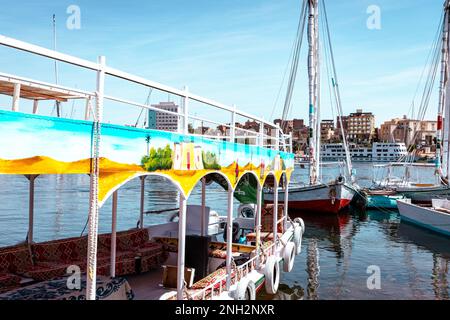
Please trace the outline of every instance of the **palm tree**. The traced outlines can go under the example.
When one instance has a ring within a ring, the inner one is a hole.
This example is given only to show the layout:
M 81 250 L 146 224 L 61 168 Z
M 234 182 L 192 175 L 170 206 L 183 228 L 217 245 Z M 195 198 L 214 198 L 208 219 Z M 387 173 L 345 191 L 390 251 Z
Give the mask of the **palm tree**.
M 147 151 L 146 155 L 149 155 L 149 147 L 151 139 L 151 136 L 148 134 L 147 133 L 145 140 L 147 144 Z

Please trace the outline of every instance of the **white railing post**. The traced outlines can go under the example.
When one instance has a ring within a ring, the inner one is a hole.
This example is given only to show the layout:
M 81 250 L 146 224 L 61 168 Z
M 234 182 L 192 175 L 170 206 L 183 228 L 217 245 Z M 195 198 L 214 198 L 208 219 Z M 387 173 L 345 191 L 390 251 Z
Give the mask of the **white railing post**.
M 33 102 L 33 114 L 37 114 L 38 112 L 38 110 L 39 100 L 35 99 Z
M 189 134 L 189 117 L 188 119 L 189 111 L 188 113 L 189 105 L 189 101 L 188 88 L 186 85 L 184 88 L 185 97 L 184 95 L 183 112 L 183 126 L 182 133 L 185 134 Z
M 289 137 L 289 147 L 290 147 L 289 151 L 290 153 L 294 153 L 293 146 L 293 136 L 292 132 L 290 132 Z
M 14 83 L 13 96 L 12 107 L 12 111 L 19 111 L 19 104 L 20 98 L 21 84 L 17 83 Z
M 288 180 L 286 176 L 284 182 L 285 182 L 284 199 L 284 224 L 286 225 L 288 218 L 289 196 L 289 189 Z
M 280 148 L 280 129 L 278 125 L 275 130 L 276 134 L 275 145 L 275 150 L 279 150 Z
M 112 199 L 112 220 L 111 235 L 110 256 L 110 275 L 113 279 L 114 278 L 116 274 L 116 235 L 117 227 L 116 229 L 117 219 L 117 209 L 118 195 L 118 191 L 114 191 Z
M 275 177 L 274 178 L 274 200 L 273 205 L 274 203 L 273 212 L 273 241 L 274 245 L 273 250 L 273 254 L 277 253 L 276 252 L 277 231 L 278 227 L 278 195 L 279 197 L 278 190 L 278 184 Z
M 140 193 L 141 193 L 140 198 L 140 215 L 139 224 L 140 228 L 144 228 L 144 219 L 145 201 L 145 182 L 146 176 L 141 176 L 140 179 L 141 184 Z
M 260 147 L 264 147 L 264 123 L 262 122 L 260 122 L 259 137 L 259 141 L 258 143 Z
M 34 232 L 34 204 L 35 184 L 35 180 L 37 177 L 37 175 L 28 175 L 26 176 L 29 181 L 29 218 L 28 237 L 28 242 L 29 244 L 33 242 Z
M 183 194 L 180 193 L 180 197 L 178 229 L 178 243 L 177 266 L 177 300 L 183 300 L 184 285 L 185 277 L 184 279 L 185 261 L 185 246 L 186 224 L 186 200 Z
M 236 105 L 234 104 L 233 103 L 231 116 L 230 131 L 230 142 L 235 143 L 235 133 L 236 127 L 235 129 L 236 117 Z
M 227 243 L 226 252 L 227 252 L 226 259 L 226 265 L 227 277 L 226 284 L 227 290 L 229 290 L 231 285 L 231 268 L 232 252 L 233 220 L 233 191 L 230 185 L 228 187 L 228 200 L 227 223 L 227 239 L 225 239 L 226 243 Z
M 204 236 L 208 234 L 208 226 L 205 226 L 206 204 L 206 179 L 204 176 L 201 180 L 202 189 L 201 190 L 201 235 Z
M 87 266 L 86 293 L 86 300 L 96 300 L 96 294 L 97 248 L 98 226 L 99 204 L 98 200 L 100 165 L 100 147 L 101 125 L 103 114 L 105 71 L 105 57 L 100 55 L 98 62 L 97 82 L 95 118 L 92 142 L 93 158 L 90 175 L 90 201 L 89 218 L 88 241 Z
M 89 98 L 86 99 L 85 109 L 85 113 L 84 120 L 89 120 L 90 116 L 91 103 L 91 99 Z
M 256 248 L 257 256 L 256 267 L 259 268 L 261 260 L 260 257 L 260 244 L 261 226 L 261 222 L 262 202 L 262 186 L 259 182 L 257 188 L 257 204 L 255 220 L 256 242 Z

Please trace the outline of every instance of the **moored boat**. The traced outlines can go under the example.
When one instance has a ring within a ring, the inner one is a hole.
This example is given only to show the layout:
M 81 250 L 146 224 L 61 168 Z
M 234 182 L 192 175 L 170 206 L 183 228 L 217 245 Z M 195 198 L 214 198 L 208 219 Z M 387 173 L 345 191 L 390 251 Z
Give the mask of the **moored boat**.
M 335 181 L 328 184 L 324 184 L 309 186 L 293 187 L 289 188 L 289 209 L 300 210 L 310 212 L 321 213 L 336 214 L 349 206 L 357 191 L 354 187 L 344 182 Z M 266 193 L 265 196 L 264 201 L 268 203 L 273 203 L 273 193 Z M 280 202 L 284 204 L 284 191 L 280 191 Z
M 411 203 L 410 199 L 403 199 L 397 201 L 399 212 L 402 220 L 427 229 L 450 237 L 450 201 L 446 199 L 433 199 L 430 207 L 421 206 Z
M 307 5 L 309 13 L 307 30 L 309 50 L 308 56 L 309 102 L 309 136 L 308 155 L 309 185 L 291 188 L 281 193 L 289 193 L 288 208 L 319 213 L 336 213 L 348 207 L 357 193 L 357 187 L 354 180 L 350 153 L 348 147 L 346 135 L 343 129 L 342 116 L 340 125 L 343 141 L 342 146 L 344 159 L 345 173 L 332 177 L 332 183 L 325 183 L 321 172 L 322 164 L 320 129 L 320 93 L 319 32 L 323 31 L 327 49 L 324 51 L 326 58 L 331 60 L 333 67 L 329 77 L 333 83 L 332 94 L 336 100 L 337 114 L 342 115 L 342 108 L 336 70 L 332 53 L 331 37 L 329 31 L 328 22 L 325 4 L 321 2 L 322 6 L 320 9 L 323 13 L 324 27 L 322 31 L 319 27 L 319 0 L 308 0 Z M 264 195 L 264 201 L 270 203 L 279 197 L 273 190 L 267 190 Z M 283 119 L 289 113 L 290 99 L 287 99 L 283 113 Z M 293 84 L 288 87 L 287 97 L 292 96 Z M 302 31 L 297 36 L 297 43 L 302 43 Z M 290 81 L 295 81 L 295 73 L 291 73 Z M 298 64 L 298 58 L 294 58 L 292 62 Z M 291 70 L 297 70 L 297 64 Z M 333 165 L 337 163 L 326 163 Z M 339 161 L 339 166 L 343 163 Z
M 302 219 L 290 220 L 286 209 L 275 200 L 274 205 L 264 205 L 262 201 L 262 187 L 288 186 L 294 165 L 291 140 L 275 124 L 212 100 L 114 69 L 106 65 L 106 57 L 99 57 L 98 64 L 0 35 L 0 45 L 59 61 L 79 68 L 97 80 L 95 90 L 64 87 L 14 75 L 0 73 L 0 94 L 12 97 L 12 111 L 0 110 L 0 175 L 14 175 L 28 179 L 28 229 L 22 243 L 0 249 L 0 299 L 116 299 L 209 300 L 216 299 L 255 300 L 257 290 L 264 287 L 269 294 L 277 293 L 281 272 L 292 271 L 295 257 L 301 252 L 301 241 L 305 227 Z M 89 176 L 89 195 L 86 199 L 86 227 L 78 237 L 35 242 L 34 229 L 40 225 L 33 209 L 41 203 L 35 203 L 36 180 L 45 175 L 78 175 Z M 193 101 L 228 112 L 230 116 L 248 116 L 260 125 L 254 143 L 240 144 L 235 141 L 236 127 L 232 125 L 228 136 L 198 136 L 188 132 L 189 118 L 196 118 L 186 107 Z M 103 118 L 111 115 L 109 106 L 121 104 L 123 115 L 136 107 L 171 115 L 183 120 L 176 132 L 158 129 L 131 127 L 123 123 L 121 118 L 105 122 Z M 176 190 L 172 202 L 177 204 L 176 213 L 170 219 L 146 224 L 145 215 L 153 213 L 145 210 L 146 182 L 150 177 L 159 179 Z M 124 81 L 124 85 L 140 86 L 145 91 L 152 89 L 178 96 L 183 101 L 183 107 L 172 112 L 125 99 L 122 91 L 107 86 L 105 78 Z M 119 205 L 122 188 L 132 180 L 136 181 L 140 191 L 138 223 L 126 221 L 133 229 L 117 231 L 118 219 L 122 213 Z M 255 177 L 257 203 L 254 216 L 234 218 L 234 198 L 238 183 L 250 176 Z M 86 102 L 84 118 L 39 115 L 39 101 L 44 99 L 48 103 L 65 102 L 83 98 Z M 212 181 L 223 185 L 227 193 L 227 212 L 221 216 L 206 206 L 206 188 Z M 103 220 L 98 218 L 100 210 L 108 199 L 112 201 L 109 233 L 98 233 Z M 194 188 L 201 185 L 201 205 L 186 205 Z M 68 276 L 79 276 L 80 288 L 75 293 L 66 285 Z M 21 112 L 23 99 L 33 101 L 33 114 Z M 264 127 L 277 133 L 270 145 L 264 142 Z M 109 88 L 115 95 L 105 94 Z

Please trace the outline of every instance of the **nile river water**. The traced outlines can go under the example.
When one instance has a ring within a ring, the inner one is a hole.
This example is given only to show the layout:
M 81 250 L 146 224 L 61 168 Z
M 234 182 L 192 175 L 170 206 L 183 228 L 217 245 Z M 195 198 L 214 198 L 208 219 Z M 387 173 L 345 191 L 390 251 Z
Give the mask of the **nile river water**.
M 435 234 L 401 222 L 397 212 L 384 210 L 363 212 L 353 211 L 337 216 L 326 216 L 298 214 L 304 219 L 306 227 L 301 254 L 296 257 L 295 266 L 291 273 L 283 274 L 279 292 L 274 296 L 259 296 L 263 299 L 449 299 L 450 291 L 449 281 L 450 239 Z M 89 179 L 86 175 L 67 176 L 41 176 L 36 180 L 35 217 L 34 241 L 39 241 L 76 236 L 87 233 L 85 229 L 88 209 Z M 28 226 L 28 182 L 25 177 L 9 176 L 0 176 L 0 246 L 11 245 L 25 240 Z M 139 201 L 140 197 L 139 180 L 135 179 L 119 190 L 118 215 L 118 230 L 135 227 L 139 217 Z M 146 178 L 146 210 L 173 208 L 178 207 L 178 193 L 174 187 L 158 178 Z M 207 205 L 224 215 L 226 211 L 226 192 L 213 183 L 207 190 Z M 355 164 L 358 182 L 362 186 L 370 185 L 373 178 L 383 172 L 373 172 L 371 164 Z M 111 199 L 101 208 L 99 228 L 101 232 L 109 232 L 111 227 Z M 417 179 L 427 183 L 433 178 L 433 168 L 422 168 L 417 173 Z M 144 217 L 146 225 L 165 222 L 168 214 L 155 214 Z M 307 171 L 299 168 L 293 173 L 295 182 L 306 181 Z M 200 189 L 198 185 L 187 204 L 200 204 Z M 324 169 L 325 174 L 335 174 L 334 170 Z M 375 278 L 379 271 L 379 287 Z

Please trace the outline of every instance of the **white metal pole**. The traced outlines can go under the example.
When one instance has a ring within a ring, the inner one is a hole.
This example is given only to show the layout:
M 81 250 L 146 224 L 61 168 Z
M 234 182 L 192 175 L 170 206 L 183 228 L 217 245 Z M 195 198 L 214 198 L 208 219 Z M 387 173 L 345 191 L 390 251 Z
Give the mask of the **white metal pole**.
M 206 179 L 204 176 L 201 180 L 202 185 L 201 196 L 201 232 L 202 236 L 205 236 L 207 233 L 205 224 L 206 206 Z
M 262 187 L 258 182 L 257 191 L 257 204 L 255 221 L 256 237 L 256 251 L 258 255 L 257 258 L 257 267 L 261 266 L 260 265 L 260 257 L 259 253 L 260 249 L 261 223 L 262 201 Z
M 114 278 L 116 273 L 116 235 L 117 213 L 118 191 L 113 192 L 112 205 L 112 217 L 111 244 L 110 249 L 111 247 L 110 268 L 110 276 Z
M 189 112 L 188 111 L 189 107 L 189 103 L 188 88 L 186 85 L 184 88 L 185 96 L 184 95 L 183 111 L 183 115 L 184 113 L 183 120 L 183 128 L 182 133 L 187 134 L 189 133 L 188 127 L 189 123 L 189 119 L 188 116 Z
M 17 83 L 15 83 L 14 86 L 13 94 L 12 111 L 19 111 L 19 104 L 20 98 L 21 84 Z
M 230 142 L 234 143 L 235 141 L 235 132 L 236 114 L 236 105 L 233 104 L 232 109 L 231 117 L 230 130 Z
M 35 99 L 33 102 L 33 114 L 37 114 L 38 112 L 38 108 L 39 100 Z
M 263 147 L 264 145 L 264 124 L 262 121 L 260 124 L 259 134 L 259 138 L 260 138 L 259 142 L 258 142 L 260 147 Z
M 286 225 L 288 218 L 289 196 L 288 180 L 286 176 L 285 181 L 284 199 L 284 219 Z
M 85 114 L 84 118 L 85 120 L 89 120 L 90 116 L 91 100 L 92 99 L 88 98 L 86 99 L 85 110 Z
M 232 188 L 228 185 L 228 200 L 227 223 L 227 239 L 225 239 L 227 244 L 227 246 L 226 253 L 227 251 L 226 260 L 226 264 L 227 278 L 226 285 L 228 291 L 231 285 L 231 270 L 232 248 L 232 244 L 233 218 L 233 192 Z
M 275 129 L 276 133 L 275 148 L 275 150 L 279 150 L 280 148 L 280 129 L 277 125 L 276 131 Z
M 177 300 L 183 300 L 184 283 L 185 279 L 184 280 L 185 260 L 185 246 L 186 224 L 186 200 L 184 196 L 180 193 L 179 217 L 178 236 L 178 246 L 177 269 Z
M 101 125 L 103 114 L 104 86 L 105 76 L 105 56 L 100 56 L 98 61 L 99 65 L 99 70 L 97 73 L 96 109 L 96 114 L 94 126 L 93 147 L 93 156 L 92 167 L 90 177 L 90 202 L 89 219 L 88 242 L 87 267 L 86 292 L 86 299 L 95 301 L 96 297 L 97 248 L 99 204 L 98 198 L 100 165 L 100 145 Z
M 35 184 L 35 180 L 37 176 L 38 175 L 30 175 L 26 176 L 29 181 L 29 217 L 28 238 L 28 242 L 30 245 L 33 241 L 34 231 L 34 202 Z
M 273 250 L 273 254 L 275 254 L 277 245 L 276 246 L 277 236 L 277 231 L 278 211 L 278 198 L 279 194 L 278 193 L 278 184 L 275 177 L 274 178 L 274 196 L 273 219 L 273 241 L 274 245 Z
M 140 194 L 141 192 L 140 199 L 140 217 L 139 224 L 140 228 L 144 228 L 144 219 L 145 201 L 145 182 L 146 176 L 141 176 L 140 179 L 141 184 L 140 189 Z

